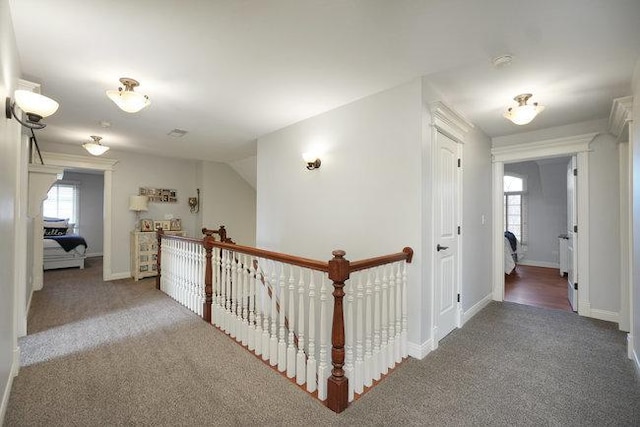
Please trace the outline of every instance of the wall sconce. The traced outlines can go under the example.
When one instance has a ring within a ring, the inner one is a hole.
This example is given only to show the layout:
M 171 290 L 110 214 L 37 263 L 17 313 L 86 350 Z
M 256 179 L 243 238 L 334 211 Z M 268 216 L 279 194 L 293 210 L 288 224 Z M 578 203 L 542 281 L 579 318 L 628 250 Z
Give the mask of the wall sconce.
M 321 165 L 321 161 L 315 153 L 308 152 L 303 154 L 303 159 L 306 164 L 307 164 L 306 169 L 311 170 L 319 169 Z
M 129 211 L 135 211 L 136 217 L 135 230 L 138 231 L 140 230 L 140 226 L 139 215 L 141 211 L 148 211 L 148 196 L 133 195 L 129 197 Z
M 7 97 L 5 103 L 5 115 L 8 120 L 13 117 L 23 126 L 29 129 L 31 133 L 29 150 L 30 152 L 29 158 L 31 162 L 31 157 L 32 146 L 35 145 L 41 163 L 44 164 L 37 141 L 35 136 L 34 129 L 43 129 L 47 125 L 40 120 L 55 113 L 59 106 L 58 102 L 40 94 L 26 90 L 15 90 L 14 95 L 15 101 L 12 101 L 10 97 Z M 22 120 L 15 110 L 16 104 L 24 112 L 27 117 L 26 121 Z
M 188 199 L 188 203 L 190 210 L 191 213 L 198 213 L 199 211 L 199 203 L 200 191 L 201 190 L 197 189 L 197 196 L 195 197 L 189 197 Z

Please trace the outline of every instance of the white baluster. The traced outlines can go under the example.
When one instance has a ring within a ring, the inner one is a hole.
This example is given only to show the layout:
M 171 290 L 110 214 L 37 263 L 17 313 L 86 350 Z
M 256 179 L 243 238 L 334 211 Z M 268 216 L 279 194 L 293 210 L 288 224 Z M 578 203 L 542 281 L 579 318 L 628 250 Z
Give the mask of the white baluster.
M 281 264 L 278 288 L 279 287 L 279 313 L 278 354 L 278 370 L 283 373 L 286 369 L 286 359 L 287 355 L 285 333 L 286 335 L 285 324 L 286 297 L 287 291 L 285 280 L 284 264 Z
M 239 291 L 240 295 L 240 299 L 238 311 L 240 323 L 240 341 L 243 346 L 247 346 L 248 322 L 248 292 L 249 280 L 247 268 L 245 261 L 246 257 L 244 254 L 239 254 L 238 257 L 240 268 L 240 276 L 242 277 Z
M 230 261 L 232 252 L 228 250 L 224 250 L 225 266 L 225 312 L 223 321 L 224 321 L 223 325 L 225 333 L 229 334 L 230 330 L 231 316 L 231 261 Z
M 248 309 L 249 311 L 247 320 L 249 325 L 248 329 L 247 344 L 249 350 L 255 350 L 256 346 L 255 344 L 257 327 L 256 326 L 256 315 L 255 311 L 256 303 L 256 272 L 253 257 L 248 256 L 247 258 L 249 273 L 249 286 Z M 256 352 L 257 355 L 261 354 Z
M 366 278 L 366 271 L 357 276 L 356 305 L 356 313 L 355 322 L 356 334 L 354 382 L 354 389 L 356 393 L 363 394 L 364 376 L 364 306 L 364 285 L 363 283 Z
M 220 268 L 221 264 L 220 248 L 214 247 L 212 251 L 212 271 L 213 293 L 213 303 L 212 312 L 213 322 L 215 326 L 220 327 L 221 325 L 220 319 L 222 314 L 220 308 L 222 299 L 221 278 L 221 272 Z
M 288 308 L 288 326 L 289 332 L 288 336 L 287 359 L 286 369 L 288 378 L 293 378 L 296 373 L 296 350 L 294 341 L 295 335 L 295 290 L 294 265 L 289 265 Z
M 305 289 L 304 274 L 304 270 L 299 269 L 298 296 L 298 350 L 296 358 L 296 383 L 300 385 L 304 384 L 306 377 L 306 359 L 304 351 L 305 343 L 305 324 L 304 295 Z
M 261 293 L 263 300 L 262 310 L 263 316 L 263 329 L 261 341 L 262 343 L 262 360 L 270 360 L 270 346 L 269 319 L 270 297 L 268 289 L 269 283 L 269 263 L 265 260 L 260 260 L 259 266 L 262 271 L 262 282 Z
M 350 402 L 354 400 L 354 356 L 353 352 L 354 332 L 354 320 L 353 311 L 354 290 L 352 284 L 353 281 L 349 280 L 345 284 L 344 288 L 345 292 L 346 311 L 345 322 L 346 326 L 345 331 L 345 363 L 344 368 L 346 377 L 349 379 L 348 388 L 348 401 Z
M 374 317 L 373 352 L 373 378 L 376 380 L 380 380 L 381 376 L 380 351 L 381 353 L 381 333 L 380 329 L 381 317 L 381 309 L 380 294 L 381 290 L 380 271 L 380 267 L 375 268 L 374 293 L 374 309 L 373 313 Z
M 391 369 L 395 366 L 395 288 L 396 284 L 395 279 L 395 274 L 393 264 L 389 265 L 390 270 L 389 279 L 389 302 L 388 335 L 387 360 L 387 367 Z
M 277 322 L 278 318 L 277 309 L 277 295 L 276 288 L 277 284 L 276 263 L 272 262 L 271 276 L 269 285 L 271 292 L 270 291 L 271 307 L 271 314 L 270 318 L 271 322 L 271 332 L 269 345 L 270 363 L 271 367 L 277 365 L 278 361 L 278 338 L 277 333 L 278 327 Z
M 396 295 L 395 302 L 396 306 L 395 321 L 395 337 L 396 335 L 394 350 L 395 359 L 396 363 L 400 363 L 402 360 L 401 350 L 402 342 L 401 323 L 402 311 L 402 299 L 401 290 L 402 286 L 401 267 L 401 262 L 397 262 L 399 263 L 395 263 L 396 277 Z
M 407 267 L 406 262 L 403 263 L 402 284 L 402 332 L 401 334 L 402 338 L 401 353 L 403 358 L 408 357 L 407 334 L 407 275 Z
M 383 278 L 382 276 L 381 309 L 381 347 L 379 357 L 379 364 L 381 371 L 381 373 L 386 375 L 388 372 L 387 358 L 388 352 L 388 286 L 389 286 L 386 266 L 381 266 Z
M 326 280 L 323 278 L 320 290 L 320 349 L 318 373 L 318 398 L 322 401 L 326 400 L 327 396 L 327 380 L 329 376 L 330 369 L 328 365 L 327 356 L 327 330 L 332 320 L 328 318 L 327 313 L 328 288 L 326 284 Z
M 365 302 L 365 317 L 364 321 L 365 331 L 365 345 L 364 368 L 364 385 L 368 387 L 372 387 L 373 371 L 373 358 L 372 354 L 373 340 L 373 309 L 372 305 L 373 291 L 373 284 L 371 278 L 371 271 L 366 269 Z
M 311 393 L 317 389 L 317 374 L 318 376 L 315 354 L 316 349 L 315 334 L 316 319 L 315 314 L 315 291 L 314 274 L 313 270 L 310 270 L 309 293 L 309 316 L 308 314 L 309 324 L 308 351 L 307 370 L 307 376 L 306 380 L 307 386 L 307 391 Z
M 231 302 L 230 325 L 230 336 L 235 339 L 238 333 L 239 325 L 237 312 L 239 299 L 238 295 L 238 291 L 240 286 L 240 277 L 238 267 L 237 254 L 231 251 L 230 256 L 232 274 L 231 289 Z

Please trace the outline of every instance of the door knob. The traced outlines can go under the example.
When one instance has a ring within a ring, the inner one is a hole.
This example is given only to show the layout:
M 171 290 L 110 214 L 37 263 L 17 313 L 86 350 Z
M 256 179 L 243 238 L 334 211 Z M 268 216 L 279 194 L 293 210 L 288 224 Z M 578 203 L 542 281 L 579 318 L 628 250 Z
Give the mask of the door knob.
M 442 246 L 439 244 L 437 244 L 437 251 L 445 250 L 449 248 L 446 246 Z

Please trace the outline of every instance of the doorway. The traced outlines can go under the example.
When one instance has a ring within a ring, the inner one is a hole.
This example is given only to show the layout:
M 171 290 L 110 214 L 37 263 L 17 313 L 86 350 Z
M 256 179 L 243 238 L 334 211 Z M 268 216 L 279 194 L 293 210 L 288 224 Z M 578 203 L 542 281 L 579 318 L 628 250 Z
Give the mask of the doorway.
M 503 218 L 505 238 L 504 244 L 505 258 L 505 287 L 504 300 L 512 302 L 540 307 L 573 311 L 570 301 L 572 287 L 568 286 L 568 282 L 574 283 L 573 263 L 567 260 L 578 252 L 572 250 L 575 239 L 569 231 L 576 223 L 573 218 L 575 189 L 572 161 L 576 158 L 565 156 L 504 164 Z M 508 255 L 514 262 L 509 262 Z
M 535 160 L 550 159 L 565 156 L 576 156 L 577 162 L 577 189 L 576 193 L 577 205 L 577 210 L 580 214 L 577 226 L 580 230 L 580 238 L 577 242 L 576 280 L 580 282 L 578 313 L 582 315 L 588 315 L 590 307 L 589 300 L 589 283 L 588 270 L 589 248 L 589 231 L 587 225 L 589 221 L 589 187 L 588 172 L 589 162 L 588 155 L 589 145 L 597 134 L 593 133 L 578 136 L 520 144 L 516 146 L 493 147 L 492 151 L 493 159 L 493 241 L 492 245 L 493 255 L 493 276 L 494 280 L 493 293 L 493 300 L 503 301 L 505 297 L 505 277 L 504 232 L 505 228 L 504 219 L 504 182 L 505 164 Z M 584 223 L 584 227 L 579 226 Z

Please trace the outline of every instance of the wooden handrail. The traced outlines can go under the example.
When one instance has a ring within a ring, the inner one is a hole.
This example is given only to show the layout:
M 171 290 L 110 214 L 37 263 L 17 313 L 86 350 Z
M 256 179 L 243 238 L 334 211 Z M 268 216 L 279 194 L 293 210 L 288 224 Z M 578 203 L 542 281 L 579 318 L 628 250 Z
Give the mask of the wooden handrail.
M 411 247 L 405 247 L 402 252 L 394 254 L 372 258 L 351 262 L 349 271 L 353 272 L 391 263 L 404 260 L 408 263 L 412 263 L 413 251 Z

